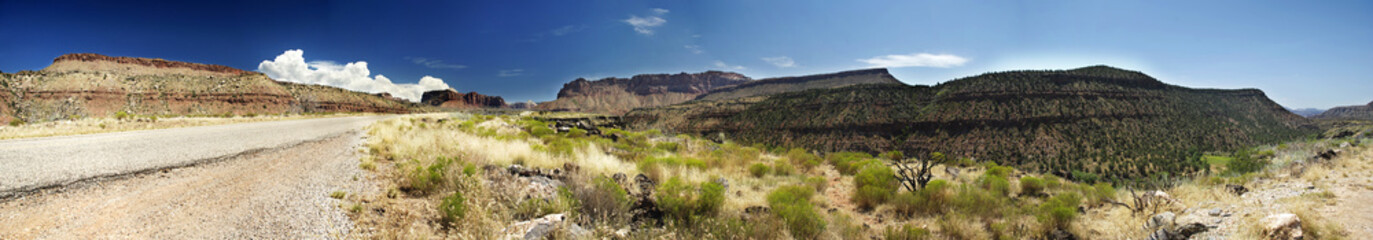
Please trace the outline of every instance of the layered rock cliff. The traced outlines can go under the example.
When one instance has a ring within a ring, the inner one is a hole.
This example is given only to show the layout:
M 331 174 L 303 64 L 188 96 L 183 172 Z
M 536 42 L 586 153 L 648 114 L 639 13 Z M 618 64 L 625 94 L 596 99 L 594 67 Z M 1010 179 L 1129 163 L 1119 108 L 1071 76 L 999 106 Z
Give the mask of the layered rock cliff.
M 1332 108 L 1321 113 L 1311 117 L 1312 119 L 1345 120 L 1366 120 L 1373 121 L 1373 102 L 1366 105 L 1346 106 Z
M 794 77 L 788 77 L 764 79 L 716 89 L 707 94 L 698 96 L 696 100 L 721 100 L 770 95 L 774 94 L 824 88 L 834 88 L 862 84 L 900 84 L 901 82 L 894 77 L 884 68 L 859 70 Z
M 908 86 L 900 84 L 869 84 L 718 101 L 694 101 L 676 105 L 633 110 L 624 116 L 632 128 L 655 128 L 668 132 L 689 133 L 743 142 L 834 151 L 877 152 L 902 149 L 909 156 L 925 156 L 932 152 L 992 161 L 1067 176 L 1074 170 L 1094 173 L 1109 177 L 1134 177 L 1152 175 L 1162 172 L 1185 173 L 1205 168 L 1197 157 L 1204 151 L 1221 150 L 1294 139 L 1317 131 L 1310 121 L 1289 112 L 1255 89 L 1230 90 L 1192 89 L 1169 85 L 1138 72 L 1098 66 L 1064 71 L 1019 71 L 992 73 L 951 81 L 935 86 Z
M 452 89 L 431 91 L 423 93 L 421 103 L 429 105 L 444 108 L 459 108 L 463 109 L 470 108 L 504 108 L 508 106 L 502 97 L 482 95 L 476 92 L 462 93 Z
M 227 66 L 180 62 L 157 59 L 107 56 L 85 53 L 63 55 L 55 59 L 53 64 L 40 71 L 25 71 L 14 74 L 0 74 L 0 121 L 22 120 L 27 122 L 46 121 L 79 117 L 99 117 L 110 116 L 120 111 L 142 115 L 203 115 L 240 114 L 274 114 L 298 112 L 410 112 L 416 105 L 379 96 L 330 87 L 277 82 L 260 73 L 235 69 Z
M 747 82 L 752 79 L 738 73 L 713 71 L 699 73 L 659 74 L 636 75 L 630 78 L 609 78 L 593 81 L 580 78 L 565 84 L 559 92 L 556 100 L 539 104 L 534 108 L 542 110 L 555 110 L 587 112 L 609 114 L 621 114 L 635 108 L 669 105 L 688 101 L 715 89 Z

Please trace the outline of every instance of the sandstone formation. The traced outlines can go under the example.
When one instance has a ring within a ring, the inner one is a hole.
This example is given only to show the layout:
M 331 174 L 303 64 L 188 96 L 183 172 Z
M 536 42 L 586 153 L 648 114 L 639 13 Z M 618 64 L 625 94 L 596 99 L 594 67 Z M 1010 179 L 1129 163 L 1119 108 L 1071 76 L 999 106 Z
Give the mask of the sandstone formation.
M 73 118 L 110 116 L 118 112 L 140 115 L 190 115 L 267 114 L 322 112 L 384 112 L 395 113 L 412 111 L 417 105 L 380 96 L 323 86 L 278 82 L 260 73 L 236 69 L 227 66 L 180 62 L 157 59 L 106 56 L 95 54 L 83 53 L 63 55 L 55 59 L 53 64 L 40 71 L 24 71 L 13 74 L 0 74 L 0 121 L 7 122 L 18 120 L 24 122 L 47 121 Z
M 696 100 L 723 100 L 801 91 L 810 89 L 835 88 L 861 84 L 900 84 L 901 82 L 894 77 L 884 68 L 857 70 L 834 73 L 792 77 L 772 78 L 748 82 L 732 86 L 719 88 L 709 93 L 697 97 Z
M 713 71 L 699 73 L 659 74 L 636 75 L 630 78 L 608 78 L 592 81 L 581 78 L 565 84 L 559 92 L 556 100 L 539 104 L 534 108 L 542 110 L 571 111 L 611 114 L 621 114 L 635 108 L 670 105 L 691 100 L 698 96 L 719 88 L 748 82 L 752 79 L 738 73 Z
M 506 102 L 500 96 L 489 96 L 480 94 L 476 92 L 462 93 L 452 89 L 447 89 L 443 90 L 436 90 L 423 93 L 421 103 L 432 106 L 444 108 L 457 108 L 461 109 L 480 108 L 503 108 L 507 107 Z

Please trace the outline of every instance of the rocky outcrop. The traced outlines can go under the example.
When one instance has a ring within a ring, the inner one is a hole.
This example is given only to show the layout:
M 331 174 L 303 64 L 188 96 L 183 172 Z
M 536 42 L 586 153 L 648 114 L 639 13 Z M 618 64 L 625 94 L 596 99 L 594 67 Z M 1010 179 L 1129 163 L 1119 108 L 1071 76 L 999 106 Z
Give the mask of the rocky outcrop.
M 447 89 L 443 90 L 436 90 L 423 93 L 421 102 L 424 104 L 434 106 L 445 108 L 502 108 L 507 107 L 506 102 L 500 96 L 489 96 L 480 94 L 476 92 L 462 93 L 452 89 Z
M 545 110 L 589 112 L 607 114 L 621 114 L 635 108 L 670 105 L 691 100 L 715 89 L 747 82 L 751 79 L 741 74 L 729 72 L 710 71 L 701 73 L 657 74 L 636 75 L 630 78 L 608 78 L 592 81 L 581 78 L 565 84 L 559 92 L 556 100 L 539 104 L 536 109 Z
M 749 82 L 717 89 L 707 94 L 698 96 L 696 100 L 724 100 L 776 94 L 781 93 L 802 91 L 810 89 L 835 88 L 860 84 L 900 84 L 901 82 L 895 78 L 884 68 L 859 70 L 794 77 L 772 78 Z
M 1373 102 L 1368 103 L 1370 104 L 1358 106 L 1345 106 L 1332 108 L 1321 113 L 1311 117 L 1313 119 L 1341 120 L 1362 120 L 1373 121 Z
M 401 113 L 413 111 L 418 105 L 380 95 L 374 95 L 325 86 L 297 84 L 276 81 L 263 74 L 217 65 L 180 62 L 157 59 L 106 56 L 95 54 L 69 54 L 57 58 L 52 65 L 40 71 L 23 71 L 17 74 L 0 74 L 0 117 L 0 121 L 8 122 L 16 119 L 26 122 L 33 122 L 85 117 L 107 117 L 121 111 L 138 115 L 223 115 L 300 113 L 317 112 L 376 112 Z
M 1301 226 L 1301 221 L 1296 214 L 1285 213 L 1283 214 L 1277 214 L 1268 216 L 1263 219 L 1263 227 L 1262 232 L 1265 238 L 1265 239 L 1278 240 L 1298 240 L 1303 239 L 1303 232 Z

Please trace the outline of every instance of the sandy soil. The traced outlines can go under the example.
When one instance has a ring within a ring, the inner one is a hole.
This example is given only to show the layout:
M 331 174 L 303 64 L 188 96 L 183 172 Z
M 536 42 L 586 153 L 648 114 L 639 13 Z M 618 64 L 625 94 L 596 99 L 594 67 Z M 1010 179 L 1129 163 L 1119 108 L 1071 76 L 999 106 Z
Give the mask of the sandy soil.
M 357 148 L 362 142 L 360 133 L 353 132 L 344 135 L 196 166 L 126 176 L 111 180 L 87 182 L 46 190 L 0 202 L 0 235 L 0 239 L 318 239 L 349 238 L 353 223 L 344 212 L 349 202 L 329 197 L 332 192 L 345 191 L 352 199 L 354 194 L 373 195 L 380 192 L 368 173 L 358 168 L 359 156 Z

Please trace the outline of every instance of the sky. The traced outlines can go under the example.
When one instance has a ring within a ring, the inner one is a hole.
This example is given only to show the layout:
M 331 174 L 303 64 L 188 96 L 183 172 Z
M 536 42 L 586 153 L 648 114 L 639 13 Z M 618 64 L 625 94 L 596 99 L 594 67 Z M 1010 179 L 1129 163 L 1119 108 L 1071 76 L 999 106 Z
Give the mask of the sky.
M 602 0 L 578 1 L 189 1 L 147 2 L 84 1 L 0 1 L 0 71 L 38 70 L 62 54 L 84 52 L 216 64 L 263 72 L 279 80 L 333 85 L 363 91 L 395 91 L 402 98 L 427 90 L 448 88 L 501 96 L 510 102 L 553 100 L 562 84 L 577 78 L 629 77 L 638 74 L 693 72 L 716 70 L 739 72 L 756 79 L 886 67 L 904 83 L 927 85 L 994 71 L 1033 69 L 1065 69 L 1102 64 L 1142 71 L 1166 83 L 1197 88 L 1257 88 L 1282 105 L 1292 108 L 1324 108 L 1373 102 L 1373 1 L 850 1 L 672 0 L 650 1 Z

